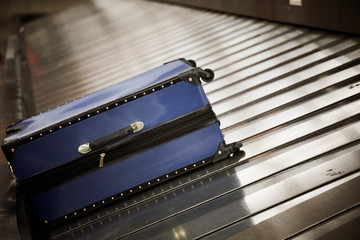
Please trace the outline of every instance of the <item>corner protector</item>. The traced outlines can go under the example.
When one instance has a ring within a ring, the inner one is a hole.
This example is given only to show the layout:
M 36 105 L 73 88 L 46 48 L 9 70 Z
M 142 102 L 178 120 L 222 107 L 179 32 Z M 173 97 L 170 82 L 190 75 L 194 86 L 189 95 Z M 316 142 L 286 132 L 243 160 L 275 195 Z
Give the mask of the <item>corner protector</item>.
M 195 69 L 192 69 L 185 72 L 179 74 L 178 77 L 180 80 L 191 84 L 197 86 L 201 85 L 201 82 L 198 74 L 196 70 L 195 72 Z
M 204 82 L 211 82 L 214 78 L 214 72 L 210 69 L 206 69 L 204 70 L 199 67 L 196 67 L 184 72 L 179 74 L 178 77 L 181 80 L 192 84 L 198 86 L 196 85 L 201 85 L 200 77 Z
M 240 151 L 241 146 L 242 148 L 242 143 L 240 142 L 235 142 L 227 145 L 225 142 L 226 141 L 224 141 L 220 143 L 218 148 L 212 160 L 213 163 L 223 160 L 229 157 L 230 155 Z

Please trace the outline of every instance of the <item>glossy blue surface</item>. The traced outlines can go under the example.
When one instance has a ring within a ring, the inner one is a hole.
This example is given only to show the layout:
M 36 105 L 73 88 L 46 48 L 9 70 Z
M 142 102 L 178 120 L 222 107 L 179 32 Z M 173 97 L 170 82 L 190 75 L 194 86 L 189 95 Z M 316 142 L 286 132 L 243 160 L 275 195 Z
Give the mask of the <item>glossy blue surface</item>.
M 78 123 L 74 124 L 55 132 L 19 146 L 17 148 L 11 163 L 17 180 L 23 180 L 35 174 L 45 171 L 82 156 L 77 149 L 82 144 L 87 143 L 108 135 L 128 126 L 132 123 L 138 121 L 144 122 L 145 126 L 143 131 L 193 111 L 209 103 L 201 86 L 196 86 L 185 82 L 181 82 L 174 85 L 150 94 L 97 115 L 91 117 Z M 167 69 L 169 64 L 165 65 Z M 177 66 L 175 69 L 180 70 Z
M 17 148 L 12 162 L 12 166 L 17 179 L 21 180 L 40 172 L 44 171 L 82 156 L 78 151 L 78 147 L 82 144 L 87 143 L 108 135 L 128 126 L 132 123 L 138 121 L 144 122 L 144 131 L 193 111 L 209 103 L 201 86 L 195 86 L 185 82 L 181 82 L 162 90 L 158 91 L 105 112 L 87 119 L 58 131 L 22 145 Z
M 32 198 L 31 202 L 36 212 L 42 219 L 53 220 L 64 215 L 71 214 L 75 211 L 93 203 L 112 196 L 123 191 L 139 185 L 162 175 L 166 174 L 203 159 L 214 155 L 219 145 L 224 139 L 217 123 L 167 143 L 156 148 L 103 168 L 43 193 Z
M 17 147 L 11 163 L 17 180 L 22 180 L 83 156 L 77 151 L 80 145 L 93 141 L 113 133 L 138 121 L 143 122 L 145 131 L 194 111 L 209 104 L 202 87 L 185 82 L 180 82 L 93 116 L 54 132 L 32 140 Z M 31 200 L 33 206 L 38 215 L 43 219 L 52 220 L 117 194 L 122 191 L 135 187 L 143 183 L 214 155 L 219 145 L 224 140 L 218 124 L 210 126 L 164 144 L 153 149 L 97 170 L 35 196 Z M 95 93 L 30 119 L 21 122 L 14 126 L 27 125 L 26 129 L 11 137 L 28 137 L 35 132 L 84 112 L 88 111 L 105 104 L 176 76 L 191 67 L 181 61 L 175 61 L 123 82 Z
M 134 77 L 118 83 L 114 85 L 93 93 L 77 100 L 66 104 L 52 110 L 33 117 L 22 121 L 10 127 L 9 130 L 20 126 L 26 126 L 26 128 L 20 132 L 4 139 L 4 141 L 10 141 L 16 139 L 20 139 L 28 137 L 35 133 L 40 131 L 43 129 L 68 119 L 80 113 L 85 112 L 107 103 L 126 96 L 148 87 L 166 80 L 175 76 L 191 67 L 182 61 L 178 60 L 179 61 L 174 61 L 158 67 Z

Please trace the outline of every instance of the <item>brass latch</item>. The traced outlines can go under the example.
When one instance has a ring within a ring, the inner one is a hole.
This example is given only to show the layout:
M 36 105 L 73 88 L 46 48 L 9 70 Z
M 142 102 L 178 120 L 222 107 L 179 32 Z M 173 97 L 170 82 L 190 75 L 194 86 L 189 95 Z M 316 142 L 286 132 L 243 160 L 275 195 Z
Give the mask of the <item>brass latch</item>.
M 99 166 L 101 169 L 104 165 L 104 161 L 105 153 L 101 153 L 100 156 Z

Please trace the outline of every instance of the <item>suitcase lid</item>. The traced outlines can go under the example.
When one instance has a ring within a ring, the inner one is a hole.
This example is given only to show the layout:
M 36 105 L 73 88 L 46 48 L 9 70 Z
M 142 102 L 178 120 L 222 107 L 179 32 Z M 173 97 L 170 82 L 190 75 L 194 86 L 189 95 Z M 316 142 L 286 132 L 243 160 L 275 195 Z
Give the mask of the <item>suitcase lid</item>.
M 52 132 L 54 127 L 61 128 L 65 126 L 60 124 L 64 123 L 68 125 L 72 124 L 69 120 L 88 112 L 91 112 L 100 107 L 132 94 L 160 83 L 176 76 L 180 73 L 185 71 L 191 67 L 189 62 L 185 60 L 180 59 L 175 61 L 170 62 L 141 74 L 108 87 L 53 109 L 46 112 L 21 121 L 7 128 L 7 133 L 13 133 L 4 139 L 3 145 L 12 146 L 22 139 L 29 138 L 35 134 L 39 134 L 42 136 L 42 131 Z

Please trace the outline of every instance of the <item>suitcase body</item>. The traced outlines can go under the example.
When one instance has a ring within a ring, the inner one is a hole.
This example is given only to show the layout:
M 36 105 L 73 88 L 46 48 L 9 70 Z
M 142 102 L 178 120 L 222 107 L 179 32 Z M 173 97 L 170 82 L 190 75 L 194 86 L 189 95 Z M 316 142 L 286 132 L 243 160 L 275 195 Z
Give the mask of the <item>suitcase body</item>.
M 200 78 L 212 80 L 213 72 L 192 66 L 193 63 L 183 59 L 170 62 L 152 70 L 36 116 L 19 122 L 7 128 L 8 136 L 4 139 L 2 147 L 17 181 L 29 199 L 32 208 L 42 222 L 47 223 L 61 221 L 72 218 L 146 188 L 201 166 L 227 157 L 242 145 L 238 144 L 225 145 L 218 121 L 209 104 L 201 85 Z

